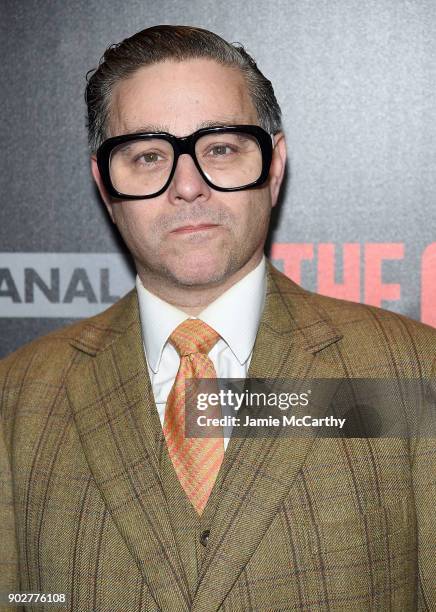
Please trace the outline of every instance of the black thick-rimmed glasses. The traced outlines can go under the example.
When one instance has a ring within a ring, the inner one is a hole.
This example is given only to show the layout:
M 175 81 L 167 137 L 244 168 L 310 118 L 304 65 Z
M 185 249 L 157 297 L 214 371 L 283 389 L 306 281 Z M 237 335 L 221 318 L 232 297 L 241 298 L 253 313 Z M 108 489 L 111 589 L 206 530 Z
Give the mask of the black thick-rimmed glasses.
M 166 132 L 152 133 L 132 133 L 107 139 L 97 150 L 97 162 L 102 179 L 109 194 L 114 197 L 129 200 L 153 198 L 163 193 L 168 187 L 173 177 L 179 156 L 183 154 L 190 155 L 203 179 L 212 188 L 219 191 L 238 191 L 259 186 L 267 180 L 271 164 L 273 145 L 273 137 L 260 127 L 253 125 L 237 125 L 212 127 L 201 129 L 186 137 L 177 137 Z

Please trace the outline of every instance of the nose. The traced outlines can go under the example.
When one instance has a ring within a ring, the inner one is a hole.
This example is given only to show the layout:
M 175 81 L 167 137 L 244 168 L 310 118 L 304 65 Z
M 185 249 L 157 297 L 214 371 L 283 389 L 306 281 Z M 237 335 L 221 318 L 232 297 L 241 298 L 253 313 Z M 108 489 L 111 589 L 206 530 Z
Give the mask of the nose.
M 189 154 L 181 154 L 178 159 L 176 169 L 168 191 L 169 198 L 173 204 L 180 204 L 184 202 L 205 201 L 210 197 L 211 190 L 199 172 L 192 158 Z

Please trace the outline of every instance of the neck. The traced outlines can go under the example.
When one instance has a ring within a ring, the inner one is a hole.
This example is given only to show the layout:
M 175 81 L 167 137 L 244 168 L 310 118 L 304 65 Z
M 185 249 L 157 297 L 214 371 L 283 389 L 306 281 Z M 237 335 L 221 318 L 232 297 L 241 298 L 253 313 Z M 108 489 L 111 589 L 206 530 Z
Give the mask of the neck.
M 207 285 L 186 286 L 171 282 L 167 279 L 158 278 L 148 271 L 138 265 L 137 267 L 138 275 L 143 286 L 149 291 L 164 301 L 183 311 L 192 316 L 198 316 L 205 308 L 253 270 L 255 269 L 260 262 L 262 257 L 262 252 L 258 258 L 248 262 L 241 268 L 218 283 Z

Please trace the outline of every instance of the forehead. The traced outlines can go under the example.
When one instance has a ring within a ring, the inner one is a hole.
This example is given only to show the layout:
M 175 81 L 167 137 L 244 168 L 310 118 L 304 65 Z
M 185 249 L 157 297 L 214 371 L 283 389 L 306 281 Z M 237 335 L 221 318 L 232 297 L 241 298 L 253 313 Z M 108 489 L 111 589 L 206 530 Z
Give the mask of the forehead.
M 256 111 L 250 97 L 244 76 L 238 68 L 223 66 L 211 59 L 195 59 L 181 62 L 165 61 L 138 69 L 132 76 L 119 82 L 113 89 L 110 106 L 109 119 L 109 131 L 111 136 L 138 131 L 167 131 L 178 136 L 183 136 L 191 133 L 205 124 L 237 124 L 258 123 Z

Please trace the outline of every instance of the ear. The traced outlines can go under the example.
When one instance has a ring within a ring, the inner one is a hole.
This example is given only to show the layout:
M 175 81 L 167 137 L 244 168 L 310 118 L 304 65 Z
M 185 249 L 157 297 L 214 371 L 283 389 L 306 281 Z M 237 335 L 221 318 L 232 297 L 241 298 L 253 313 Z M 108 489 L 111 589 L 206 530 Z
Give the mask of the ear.
M 105 188 L 98 168 L 97 161 L 95 155 L 91 155 L 91 170 L 93 178 L 96 184 L 113 223 L 115 223 L 113 208 L 113 203 Z
M 280 132 L 274 136 L 274 145 L 269 180 L 269 184 L 272 206 L 276 205 L 284 175 L 286 160 L 286 142 L 283 132 Z

